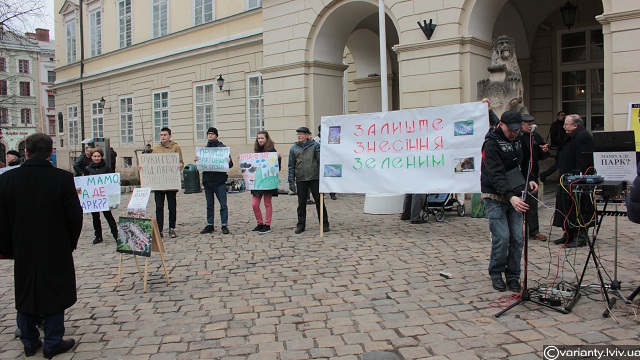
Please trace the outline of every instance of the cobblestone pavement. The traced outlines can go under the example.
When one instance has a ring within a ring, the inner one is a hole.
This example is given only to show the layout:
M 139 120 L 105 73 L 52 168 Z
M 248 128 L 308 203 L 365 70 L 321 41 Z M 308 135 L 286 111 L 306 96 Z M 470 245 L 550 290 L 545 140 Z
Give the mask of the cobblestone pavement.
M 447 213 L 445 221 L 414 225 L 399 220 L 399 215 L 363 215 L 364 196 L 338 194 L 337 201 L 327 200 L 331 231 L 320 237 L 314 208 L 310 205 L 306 232 L 295 236 L 296 197 L 284 195 L 274 198 L 273 232 L 263 236 L 249 232 L 255 225 L 248 192 L 229 195 L 230 235 L 222 235 L 216 213 L 216 232 L 201 236 L 204 219 L 204 193 L 186 194 L 179 192 L 177 239 L 164 238 L 166 260 L 171 283 L 167 286 L 157 252 L 149 260 L 149 290 L 145 293 L 132 256 L 123 255 L 123 282 L 117 287 L 119 257 L 113 238 L 107 237 L 105 243 L 92 245 L 91 217 L 86 215 L 80 245 L 75 253 L 79 301 L 66 312 L 67 336 L 78 340 L 76 349 L 55 359 L 354 359 L 541 359 L 544 344 L 639 344 L 639 317 L 619 299 L 610 318 L 601 317 L 606 307 L 598 288 L 589 288 L 568 315 L 530 303 L 517 306 L 499 318 L 493 317 L 510 294 L 493 291 L 486 271 L 491 243 L 486 219 L 460 217 L 454 212 Z M 563 251 L 550 242 L 531 241 L 529 259 L 529 287 L 554 280 L 558 261 L 563 265 L 557 277 L 574 284 L 587 257 L 587 248 Z M 21 341 L 14 338 L 15 320 L 12 261 L 0 261 L 0 359 L 23 358 Z M 640 226 L 618 217 L 618 275 L 625 297 L 639 284 Z M 615 217 L 605 217 L 596 249 L 607 272 L 613 278 Z M 540 219 L 548 236 L 552 210 L 541 209 Z M 584 284 L 597 284 L 596 268 L 588 266 Z M 448 271 L 454 276 L 447 280 L 438 273 Z M 553 196 L 544 196 L 545 201 L 553 206 Z M 123 194 L 122 204 L 128 203 L 130 194 Z M 559 237 L 559 231 L 553 228 L 552 239 Z M 148 209 L 155 207 L 151 199 Z

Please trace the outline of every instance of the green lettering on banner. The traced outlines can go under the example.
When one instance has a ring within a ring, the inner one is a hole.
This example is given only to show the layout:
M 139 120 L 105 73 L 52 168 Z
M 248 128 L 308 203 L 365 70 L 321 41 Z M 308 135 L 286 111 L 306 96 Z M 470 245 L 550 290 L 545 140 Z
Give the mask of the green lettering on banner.
M 435 168 L 435 166 L 440 166 L 444 167 L 445 165 L 445 161 L 444 154 L 441 154 L 441 157 L 439 162 L 436 158 L 436 155 L 432 155 L 432 164 Z
M 96 185 L 96 179 L 94 178 L 89 177 L 88 179 L 87 177 L 87 185 Z
M 375 164 L 375 160 L 374 158 L 370 158 L 366 160 L 365 165 L 367 168 L 372 169 L 376 167 Z
M 361 159 L 359 158 L 355 158 L 356 163 L 357 164 L 352 167 L 356 170 L 360 170 L 362 167 Z
M 397 157 L 392 160 L 392 166 L 395 168 L 402 168 L 402 159 L 399 157 Z

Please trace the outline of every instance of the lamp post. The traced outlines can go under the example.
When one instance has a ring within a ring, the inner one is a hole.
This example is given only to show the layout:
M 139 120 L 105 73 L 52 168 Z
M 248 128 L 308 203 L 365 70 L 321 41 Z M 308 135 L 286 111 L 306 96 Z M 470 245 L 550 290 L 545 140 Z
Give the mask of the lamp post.
M 577 9 L 577 5 L 573 5 L 569 0 L 567 0 L 567 3 L 560 8 L 562 9 L 560 9 L 564 25 L 568 27 L 570 29 L 572 25 L 573 26 L 575 22 L 575 18 Z

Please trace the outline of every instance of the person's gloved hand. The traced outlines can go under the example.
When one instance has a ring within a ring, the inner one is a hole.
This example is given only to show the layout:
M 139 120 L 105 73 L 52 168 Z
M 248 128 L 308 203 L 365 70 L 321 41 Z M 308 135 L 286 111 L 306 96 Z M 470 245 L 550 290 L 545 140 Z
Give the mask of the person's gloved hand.
M 295 183 L 289 183 L 290 192 L 291 190 L 293 193 L 297 193 L 297 189 Z

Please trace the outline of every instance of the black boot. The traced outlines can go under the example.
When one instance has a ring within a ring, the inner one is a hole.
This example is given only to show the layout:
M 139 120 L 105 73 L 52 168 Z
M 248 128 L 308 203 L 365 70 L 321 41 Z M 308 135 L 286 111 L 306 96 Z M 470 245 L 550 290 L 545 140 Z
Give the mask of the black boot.
M 96 236 L 94 240 L 93 239 L 93 243 L 94 245 L 102 242 L 103 240 L 102 236 Z
M 561 245 L 565 243 L 567 239 L 567 234 L 568 233 L 564 232 L 562 237 L 558 239 L 554 240 L 554 244 L 559 245 Z

